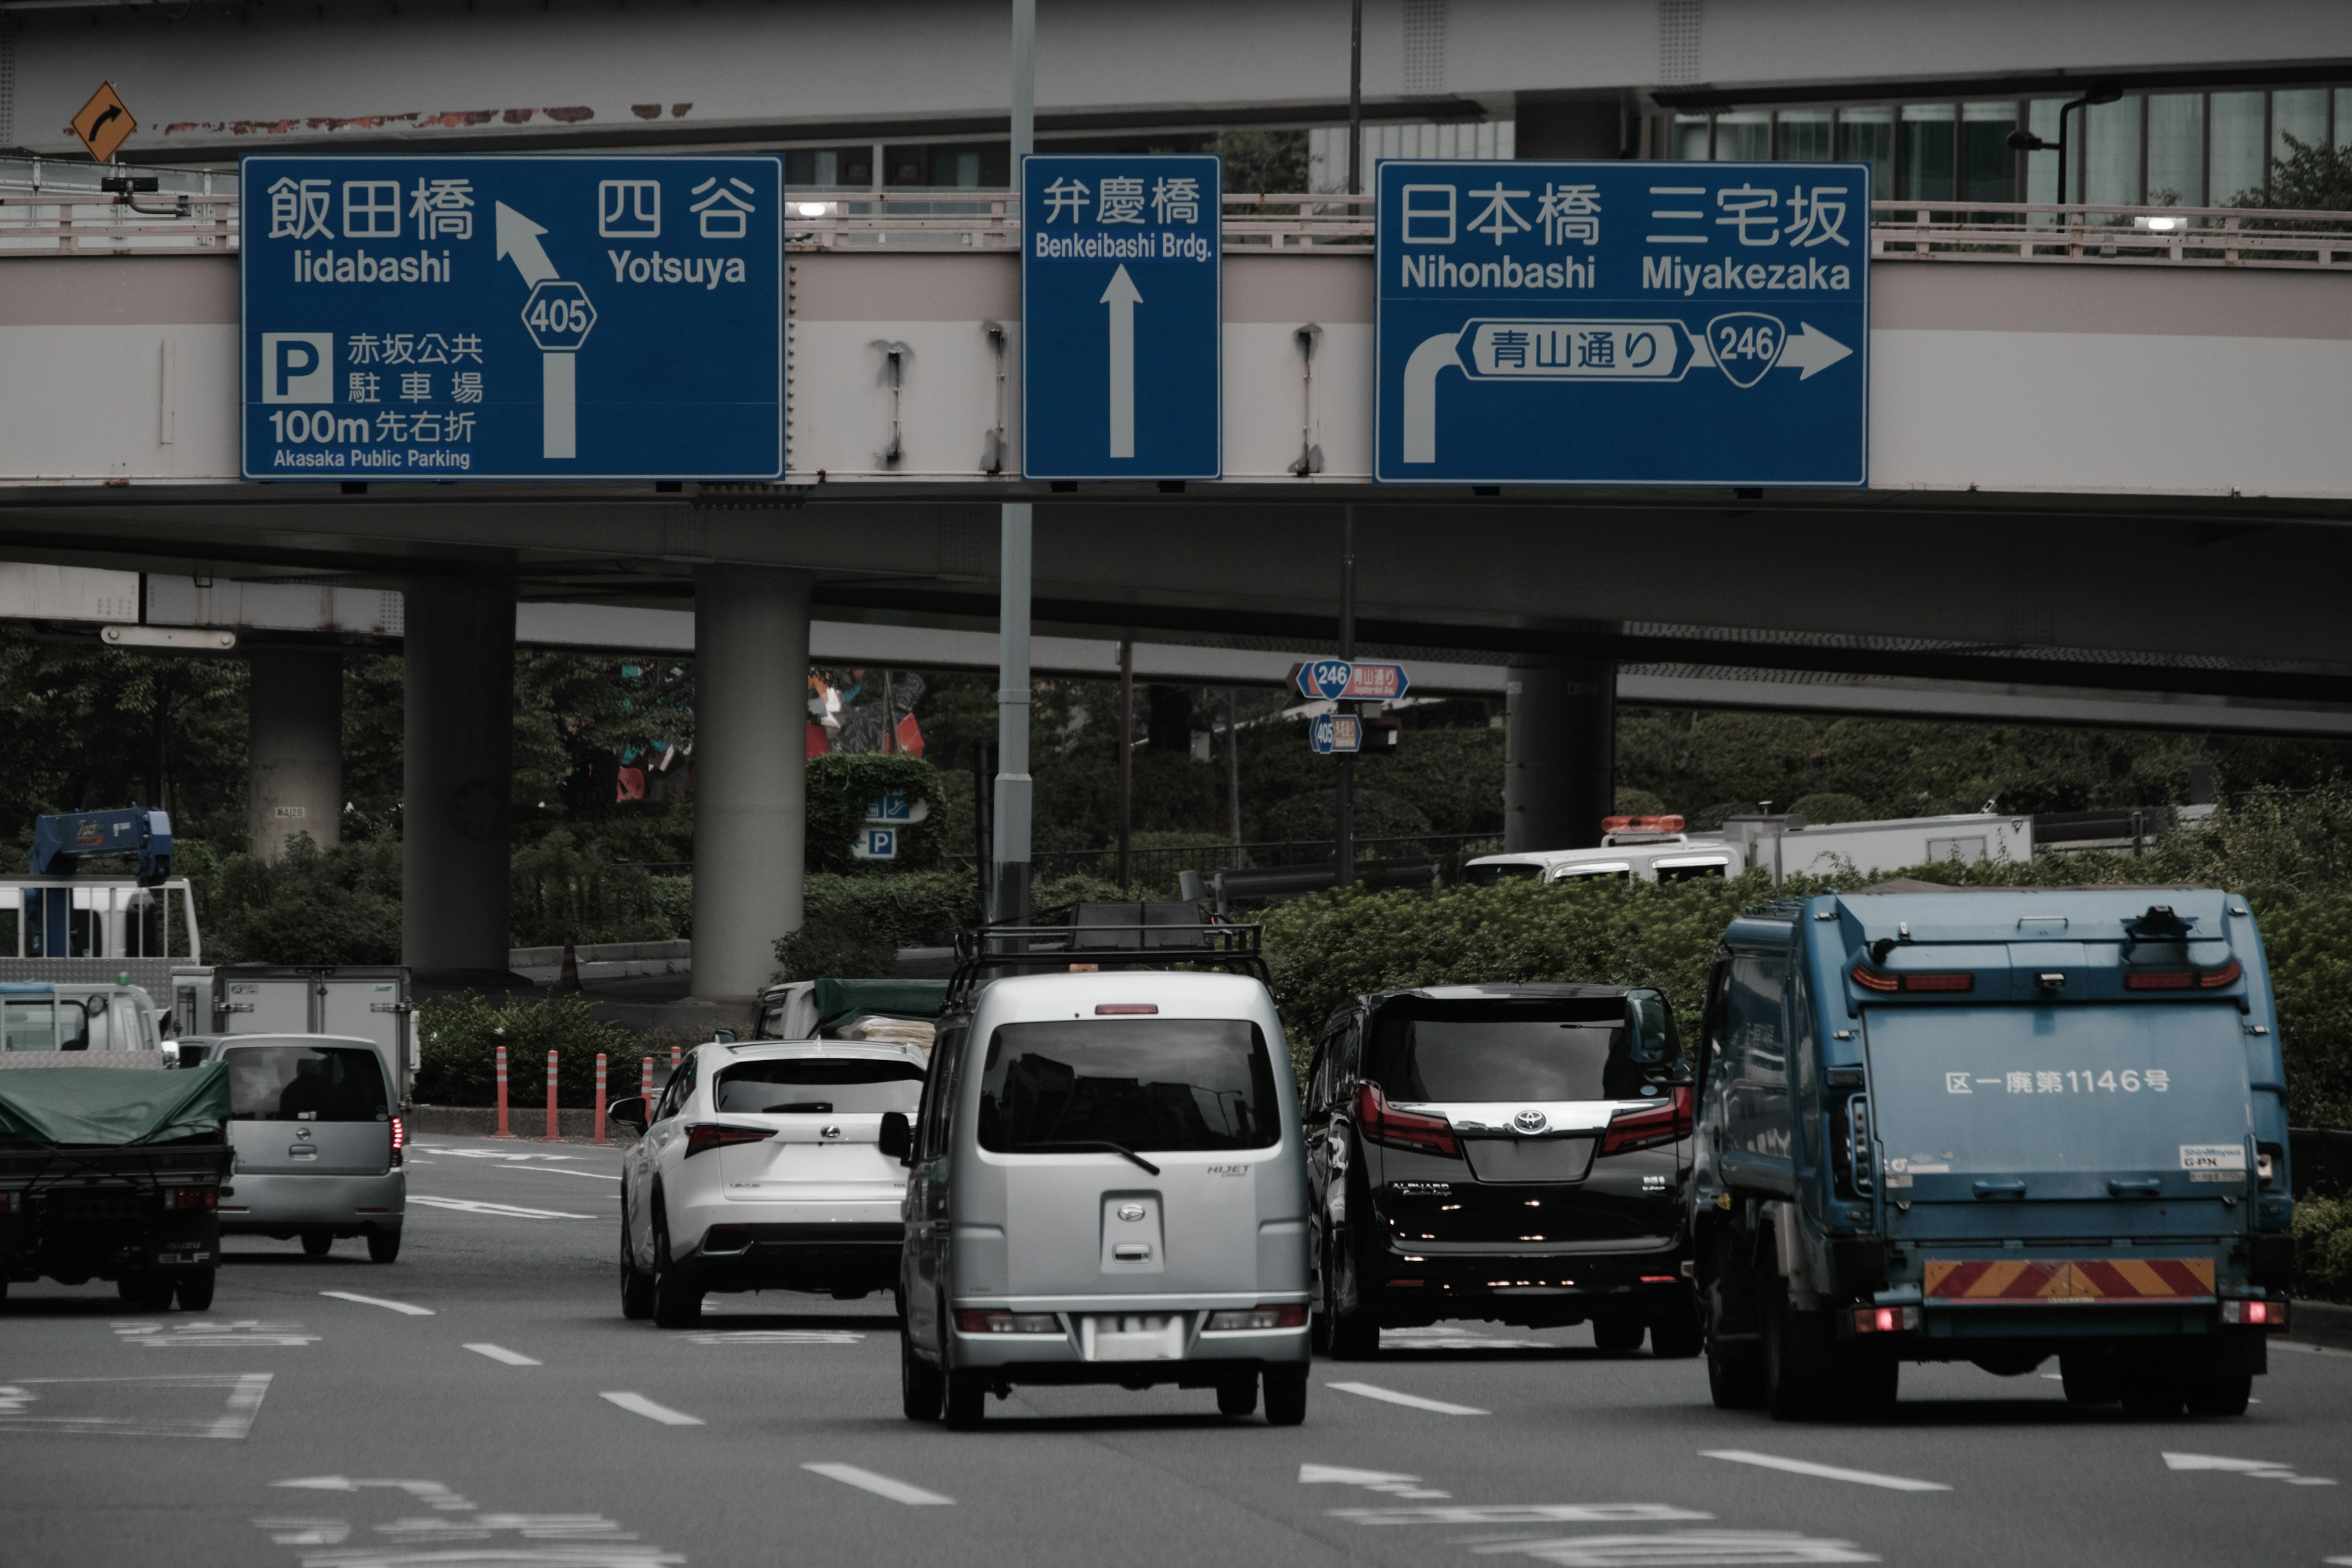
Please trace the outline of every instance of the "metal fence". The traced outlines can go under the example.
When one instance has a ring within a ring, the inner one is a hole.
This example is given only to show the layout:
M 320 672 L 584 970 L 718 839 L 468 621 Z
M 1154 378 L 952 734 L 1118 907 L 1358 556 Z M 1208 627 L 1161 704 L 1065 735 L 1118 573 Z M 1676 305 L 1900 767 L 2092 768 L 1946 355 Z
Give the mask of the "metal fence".
M 1225 843 L 1132 848 L 1129 855 L 1129 885 L 1139 892 L 1173 894 L 1180 872 L 1189 869 L 1207 874 L 1219 870 L 1330 864 L 1337 858 L 1334 840 L 1288 840 L 1238 844 Z M 1360 865 L 1393 860 L 1437 860 L 1448 879 L 1466 859 L 1502 850 L 1500 834 L 1453 834 L 1356 839 L 1356 859 Z M 1033 851 L 1033 882 L 1081 874 L 1116 882 L 1118 855 L 1115 848 Z

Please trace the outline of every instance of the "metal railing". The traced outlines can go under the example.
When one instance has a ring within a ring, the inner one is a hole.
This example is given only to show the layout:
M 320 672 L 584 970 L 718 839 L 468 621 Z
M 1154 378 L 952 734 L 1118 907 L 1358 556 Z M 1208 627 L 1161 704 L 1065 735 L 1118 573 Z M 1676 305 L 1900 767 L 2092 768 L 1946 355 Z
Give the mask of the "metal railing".
M 1873 260 L 2049 263 L 2352 269 L 2352 213 L 2264 209 L 2026 203 L 1930 203 L 1874 202 L 1868 251 Z M 220 253 L 238 247 L 241 212 L 232 175 L 0 159 L 0 256 Z M 811 193 L 790 198 L 785 227 L 788 252 L 1019 252 L 1019 217 L 1013 192 Z M 1223 197 L 1223 238 L 1227 254 L 1351 255 L 1370 253 L 1374 244 L 1373 196 L 1240 192 Z M 154 176 L 158 189 L 142 192 L 102 191 L 100 180 Z

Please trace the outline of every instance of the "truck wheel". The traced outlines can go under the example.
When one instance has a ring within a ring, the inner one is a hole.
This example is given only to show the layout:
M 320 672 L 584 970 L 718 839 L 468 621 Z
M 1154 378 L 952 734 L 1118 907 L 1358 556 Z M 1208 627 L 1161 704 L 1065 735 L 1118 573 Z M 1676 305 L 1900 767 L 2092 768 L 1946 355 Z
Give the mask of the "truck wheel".
M 1254 1414 L 1257 1406 L 1258 1394 L 1257 1373 L 1254 1372 L 1241 1376 L 1229 1378 L 1218 1384 L 1216 1391 L 1218 1408 L 1221 1415 L 1229 1417 L 1245 1417 Z
M 139 1310 L 148 1312 L 161 1312 L 170 1310 L 173 1295 L 173 1286 L 171 1277 L 159 1271 L 149 1270 L 125 1274 L 117 1280 L 120 1300 Z
M 2244 1414 L 2250 1402 L 2252 1375 L 2250 1372 L 2194 1378 L 2186 1382 L 2185 1403 L 2189 1415 L 2203 1417 L 2240 1416 Z
M 2062 1352 L 2060 1359 L 2062 1384 L 2067 1404 L 2092 1406 L 2116 1404 L 2123 1397 L 2122 1381 L 2112 1358 L 2098 1356 L 2086 1352 Z
M 175 1280 L 175 1291 L 179 1306 L 184 1310 L 193 1311 L 205 1311 L 212 1306 L 215 1291 L 216 1271 L 215 1266 L 182 1272 Z
M 1831 1395 L 1837 1412 L 1847 1418 L 1864 1420 L 1882 1419 L 1891 1413 L 1899 1399 L 1900 1363 L 1890 1357 L 1848 1354 L 1830 1382 Z
M 1653 1357 L 1659 1359 L 1686 1359 L 1699 1354 L 1704 1346 L 1703 1331 L 1696 1311 L 1684 1306 L 1652 1321 L 1649 1326 L 1650 1342 Z
M 672 1258 L 667 1227 L 659 1209 L 661 1199 L 656 1194 L 655 1220 L 654 1320 L 658 1326 L 666 1329 L 692 1328 L 698 1321 L 705 1293 L 690 1286 Z
M 986 1385 L 974 1375 L 952 1373 L 947 1376 L 944 1406 L 944 1418 L 947 1426 L 953 1430 L 975 1430 L 982 1425 L 988 1391 Z
M 2137 1419 L 2164 1419 L 2179 1415 L 2183 1407 L 2186 1393 L 2185 1382 L 2166 1370 L 2146 1368 L 2126 1381 L 2120 1396 L 2126 1415 Z
M 1604 1352 L 1622 1353 L 1635 1352 L 1641 1348 L 1647 1331 L 1646 1325 L 1638 1320 L 1599 1319 L 1592 1323 L 1592 1331 L 1596 1347 Z
M 1301 1425 L 1305 1417 L 1307 1394 L 1307 1372 L 1303 1368 L 1293 1372 L 1268 1372 L 1265 1377 L 1265 1398 L 1266 1419 L 1271 1426 L 1290 1426 Z
M 331 1232 L 320 1231 L 305 1231 L 300 1237 L 301 1249 L 306 1257 L 314 1258 L 328 1256 L 334 1237 Z
M 902 1412 L 908 1420 L 929 1423 L 940 1420 L 946 1384 L 941 1370 L 919 1356 L 902 1325 L 900 1350 Z
M 1711 1400 L 1720 1409 L 1754 1409 L 1767 1402 L 1761 1365 L 1756 1356 L 1727 1344 L 1723 1337 L 1720 1280 L 1706 1290 L 1703 1327 Z
M 1822 1404 L 1821 1379 L 1799 1372 L 1794 1339 L 1801 1330 L 1785 1299 L 1785 1287 L 1776 1279 L 1764 1285 L 1762 1381 L 1765 1386 L 1765 1403 L 1773 1419 L 1783 1421 L 1808 1419 L 1819 1414 Z
M 377 1264 L 390 1264 L 396 1260 L 400 1253 L 403 1233 L 397 1229 L 371 1231 L 366 1237 L 368 1253 L 371 1262 Z

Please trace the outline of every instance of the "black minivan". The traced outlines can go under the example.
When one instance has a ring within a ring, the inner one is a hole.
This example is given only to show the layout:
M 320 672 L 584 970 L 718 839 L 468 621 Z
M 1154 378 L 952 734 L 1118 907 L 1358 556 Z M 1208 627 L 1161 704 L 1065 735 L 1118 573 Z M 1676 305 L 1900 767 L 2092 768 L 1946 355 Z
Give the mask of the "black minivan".
M 1570 984 L 1444 985 L 1362 995 L 1331 1014 L 1310 1067 L 1305 1122 L 1311 1173 L 1317 1340 L 1341 1358 L 1375 1354 L 1381 1331 L 1467 1318 L 1538 1328 L 1590 1322 L 1602 1350 L 1636 1351 L 1646 1334 L 1657 1356 L 1691 1357 L 1701 1348 L 1684 1205 L 1693 1166 L 1693 1087 L 1670 1007 L 1656 990 Z

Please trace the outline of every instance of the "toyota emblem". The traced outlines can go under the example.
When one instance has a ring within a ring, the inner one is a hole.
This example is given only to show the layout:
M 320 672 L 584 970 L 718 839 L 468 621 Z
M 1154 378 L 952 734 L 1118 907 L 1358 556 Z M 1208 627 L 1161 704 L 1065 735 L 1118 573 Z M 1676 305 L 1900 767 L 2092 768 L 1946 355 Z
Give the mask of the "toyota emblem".
M 1519 1111 L 1514 1116 L 1512 1125 L 1521 1134 L 1537 1135 L 1546 1131 L 1549 1125 L 1548 1116 L 1541 1110 L 1530 1108 Z
M 1121 1205 L 1118 1211 L 1118 1219 L 1128 1222 L 1139 1222 L 1146 1217 L 1146 1209 L 1142 1205 L 1130 1203 Z

